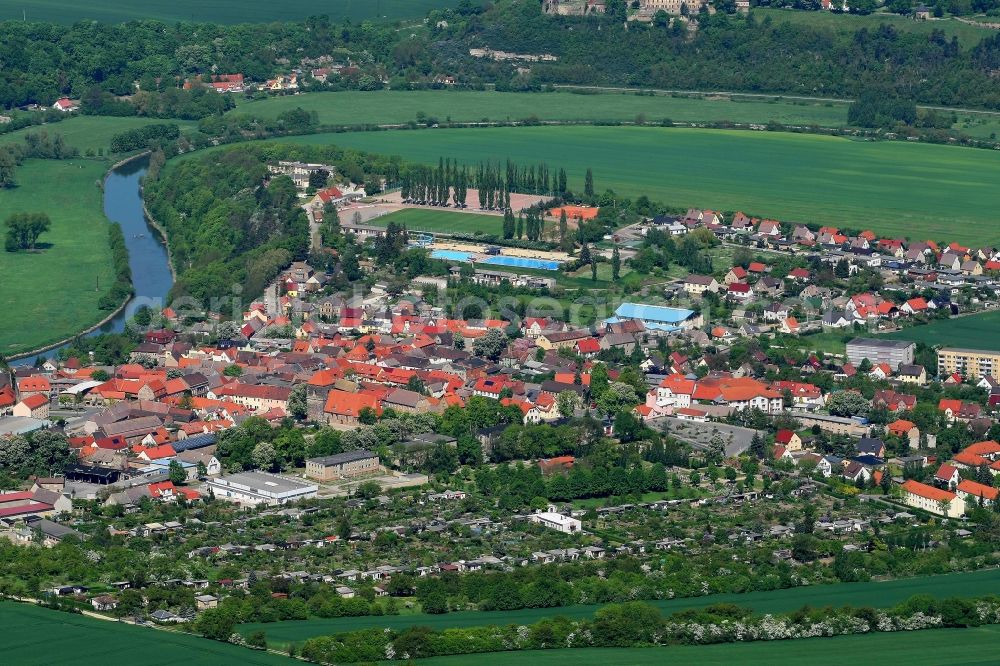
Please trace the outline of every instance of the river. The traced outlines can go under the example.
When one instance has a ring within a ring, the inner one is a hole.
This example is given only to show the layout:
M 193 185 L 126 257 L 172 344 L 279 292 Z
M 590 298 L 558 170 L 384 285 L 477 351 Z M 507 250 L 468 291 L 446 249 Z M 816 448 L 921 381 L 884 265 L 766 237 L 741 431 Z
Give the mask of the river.
M 162 307 L 174 282 L 168 263 L 167 250 L 157 231 L 150 227 L 144 214 L 141 190 L 141 180 L 147 170 L 148 159 L 142 158 L 130 161 L 111 171 L 105 181 L 103 203 L 104 213 L 108 219 L 121 226 L 128 251 L 135 295 L 126 308 L 111 320 L 88 335 L 123 331 L 126 322 L 138 307 L 145 305 L 155 308 Z M 13 361 L 12 365 L 32 364 L 40 357 L 50 358 L 66 345 L 36 355 Z

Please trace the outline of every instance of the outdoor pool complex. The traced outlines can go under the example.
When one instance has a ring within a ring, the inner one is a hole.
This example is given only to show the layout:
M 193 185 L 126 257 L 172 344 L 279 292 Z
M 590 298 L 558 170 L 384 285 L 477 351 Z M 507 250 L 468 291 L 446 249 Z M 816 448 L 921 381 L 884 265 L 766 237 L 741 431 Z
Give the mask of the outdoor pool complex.
M 476 263 L 511 267 L 557 271 L 561 265 L 557 261 L 498 255 L 483 255 L 476 259 L 474 253 L 451 250 L 435 250 L 430 254 L 431 258 L 470 263 Z

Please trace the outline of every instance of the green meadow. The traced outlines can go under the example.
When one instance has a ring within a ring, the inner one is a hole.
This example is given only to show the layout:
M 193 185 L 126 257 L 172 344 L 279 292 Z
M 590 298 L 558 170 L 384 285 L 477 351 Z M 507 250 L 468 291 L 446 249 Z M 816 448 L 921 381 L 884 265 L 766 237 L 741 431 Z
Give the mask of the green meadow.
M 422 17 L 431 9 L 457 4 L 457 0 L 287 0 L 277 3 L 266 0 L 218 0 L 211 2 L 196 0 L 56 0 L 3 0 L 0 4 L 0 20 L 23 20 L 69 24 L 84 20 L 92 20 L 113 23 L 147 19 L 172 23 L 182 21 L 210 22 L 231 24 L 299 20 L 312 16 L 325 14 L 335 20 L 350 19 L 354 21 L 381 19 L 398 20 Z
M 1000 586 L 1000 570 L 991 570 L 903 579 L 883 582 L 845 583 L 800 587 L 773 591 L 738 594 L 722 594 L 651 602 L 665 614 L 700 608 L 719 603 L 732 603 L 763 613 L 789 612 L 807 605 L 814 607 L 870 606 L 875 607 L 891 607 L 917 594 L 927 594 L 940 598 L 955 596 L 969 597 L 996 592 Z M 558 608 L 525 609 L 500 612 L 458 612 L 439 615 L 418 614 L 372 617 L 358 617 L 248 624 L 239 626 L 239 631 L 245 635 L 259 629 L 265 631 L 269 642 L 280 644 L 299 643 L 311 637 L 374 627 L 400 629 L 415 626 L 426 626 L 435 629 L 496 624 L 530 624 L 549 617 L 560 616 L 576 619 L 591 618 L 600 605 L 577 605 Z
M 842 31 L 854 32 L 862 28 L 873 30 L 883 24 L 889 25 L 897 31 L 928 35 L 935 30 L 943 31 L 947 38 L 957 37 L 962 48 L 968 50 L 977 45 L 983 38 L 993 36 L 996 32 L 985 26 L 971 25 L 951 17 L 926 21 L 917 21 L 907 16 L 902 16 L 885 11 L 867 15 L 843 14 L 824 11 L 796 11 L 758 7 L 753 10 L 753 14 L 758 20 L 769 19 L 777 23 L 783 22 Z
M 66 144 L 77 148 L 83 153 L 91 149 L 95 154 L 100 150 L 108 153 L 111 140 L 114 135 L 134 128 L 156 123 L 168 123 L 177 124 L 182 132 L 192 130 L 197 124 L 192 121 L 169 119 L 169 120 L 150 118 L 89 116 L 77 115 L 55 123 L 30 127 L 0 135 L 0 144 L 22 142 L 25 134 L 30 133 L 46 132 L 51 136 L 58 134 L 62 136 Z
M 486 159 L 531 164 L 542 161 L 567 170 L 571 190 L 582 190 L 585 169 L 592 167 L 597 192 L 608 190 L 635 197 L 643 194 L 672 206 L 734 210 L 791 221 L 871 229 L 886 235 L 953 240 L 975 244 L 1000 242 L 1000 226 L 993 221 L 1000 199 L 1000 156 L 992 151 L 917 143 L 864 141 L 809 134 L 673 128 L 576 126 L 456 129 L 322 134 L 290 138 L 283 141 L 308 144 L 334 144 L 384 154 L 398 154 L 409 160 L 434 164 L 443 156 L 474 165 Z
M 14 666 L 105 666 L 109 664 L 137 663 L 146 666 L 237 666 L 260 666 L 292 663 L 288 658 L 173 631 L 161 631 L 118 622 L 101 620 L 8 601 L 0 601 L 0 621 L 4 627 L 3 654 L 0 662 Z
M 930 346 L 936 345 L 1000 351 L 1000 337 L 996 334 L 1000 326 L 1000 311 L 989 311 L 984 313 L 943 320 L 936 320 L 924 325 L 910 327 L 885 335 L 886 338 L 922 342 Z
M 658 123 L 665 119 L 688 122 L 780 123 L 837 127 L 847 125 L 847 104 L 839 103 L 752 99 L 726 96 L 704 97 L 684 97 L 637 95 L 633 93 L 611 93 L 583 94 L 567 92 L 535 93 L 518 93 L 483 91 L 383 91 L 371 92 L 345 91 L 274 97 L 241 103 L 232 113 L 245 113 L 268 118 L 298 107 L 317 114 L 319 122 L 327 125 L 400 124 L 415 120 L 418 113 L 446 122 L 516 121 L 533 117 L 548 121 L 634 121 L 641 115 L 645 122 Z
M 3 253 L 0 257 L 0 310 L 7 315 L 0 319 L 0 352 L 8 355 L 29 350 L 66 338 L 99 321 L 107 313 L 98 309 L 99 298 L 114 283 L 108 235 L 109 222 L 103 214 L 100 184 L 107 168 L 105 161 L 85 160 L 30 160 L 18 167 L 16 174 L 19 186 L 12 189 L 0 189 L 0 220 L 14 212 L 46 212 L 51 220 L 51 230 L 41 236 L 40 242 L 50 246 L 34 252 Z

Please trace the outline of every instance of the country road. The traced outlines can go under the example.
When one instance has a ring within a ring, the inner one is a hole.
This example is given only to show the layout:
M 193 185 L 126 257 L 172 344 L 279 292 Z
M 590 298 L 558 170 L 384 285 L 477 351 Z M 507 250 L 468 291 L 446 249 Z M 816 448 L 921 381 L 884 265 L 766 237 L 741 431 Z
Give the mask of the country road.
M 554 84 L 553 88 L 561 90 L 589 90 L 613 93 L 643 92 L 658 95 L 672 95 L 676 94 L 698 96 L 722 96 L 743 97 L 763 99 L 777 99 L 834 103 L 847 104 L 852 103 L 854 99 L 782 94 L 778 93 L 754 93 L 735 91 L 710 91 L 667 89 L 656 89 L 604 86 L 591 86 Z M 994 116 L 1000 116 L 1000 111 L 992 111 L 976 109 L 917 104 L 917 108 L 924 109 L 980 114 Z

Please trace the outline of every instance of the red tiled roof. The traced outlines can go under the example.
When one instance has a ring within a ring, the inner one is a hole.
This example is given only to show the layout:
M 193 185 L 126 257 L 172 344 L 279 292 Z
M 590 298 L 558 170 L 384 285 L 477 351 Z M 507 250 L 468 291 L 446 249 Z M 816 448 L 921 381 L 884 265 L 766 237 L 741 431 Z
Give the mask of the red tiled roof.
M 996 501 L 998 494 L 998 489 L 967 479 L 962 481 L 957 485 L 957 490 L 964 492 L 977 497 L 981 497 L 987 500 Z
M 956 498 L 955 493 L 924 484 L 911 479 L 906 481 L 902 484 L 902 488 L 909 493 L 935 501 L 950 501 Z
M 40 393 L 31 395 L 21 401 L 23 404 L 31 410 L 37 409 L 49 403 L 49 398 L 45 395 Z
M 358 417 L 363 409 L 370 408 L 377 412 L 381 411 L 377 397 L 368 393 L 350 393 L 338 390 L 332 390 L 328 395 L 324 410 L 327 413 L 354 418 Z
M 993 454 L 1000 453 L 1000 445 L 996 441 L 988 440 L 972 444 L 963 449 L 963 452 L 981 456 L 985 456 Z

